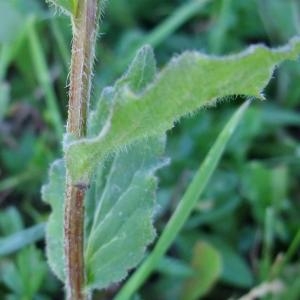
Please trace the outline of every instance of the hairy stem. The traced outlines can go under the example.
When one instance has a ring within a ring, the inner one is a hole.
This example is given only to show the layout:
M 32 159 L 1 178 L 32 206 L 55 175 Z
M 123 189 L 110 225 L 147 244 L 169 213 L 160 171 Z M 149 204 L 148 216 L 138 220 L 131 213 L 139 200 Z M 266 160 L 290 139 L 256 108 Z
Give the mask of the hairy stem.
M 97 21 L 98 17 L 98 0 L 84 0 L 79 2 L 77 11 L 77 15 L 73 17 L 73 39 L 71 63 L 70 85 L 69 96 L 69 108 L 68 115 L 67 132 L 79 138 L 85 135 L 86 129 L 87 112 L 89 103 L 91 86 L 91 81 L 95 47 Z
M 98 0 L 82 0 L 78 2 L 77 15 L 73 17 L 73 40 L 71 62 L 71 66 L 67 131 L 73 138 L 80 138 L 85 136 L 86 132 L 87 114 L 90 97 L 92 70 L 94 58 L 95 45 L 98 16 Z M 66 291 L 68 300 L 83 300 L 89 298 L 83 289 L 85 277 L 84 266 L 84 257 L 83 253 L 84 247 L 84 207 L 85 187 L 79 183 L 73 182 L 67 174 L 64 228 L 66 276 Z

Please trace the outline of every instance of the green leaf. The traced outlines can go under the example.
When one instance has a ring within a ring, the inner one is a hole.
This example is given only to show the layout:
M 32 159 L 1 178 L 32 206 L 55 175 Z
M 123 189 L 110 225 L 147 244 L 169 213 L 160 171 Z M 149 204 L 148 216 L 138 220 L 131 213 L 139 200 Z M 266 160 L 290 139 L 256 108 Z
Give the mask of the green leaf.
M 20 211 L 14 206 L 10 206 L 10 207 L 2 211 L 0 211 L 0 231 L 2 236 L 6 236 L 11 235 L 20 231 L 24 228 L 24 226 Z
M 65 276 L 64 273 L 64 269 L 63 226 L 64 215 L 63 214 L 64 209 L 65 177 L 65 166 L 63 160 L 57 160 L 51 165 L 49 175 L 49 183 L 42 188 L 42 197 L 45 202 L 51 205 L 52 209 L 52 212 L 47 223 L 46 232 L 46 241 L 47 249 L 46 247 L 48 261 L 51 268 L 56 276 L 63 281 Z
M 76 15 L 76 12 L 78 4 L 78 0 L 46 0 L 46 2 L 48 2 L 51 4 L 53 4 L 61 9 L 68 14 L 75 15 Z
M 119 79 L 113 87 L 108 87 L 103 90 L 100 100 L 98 101 L 96 109 L 90 113 L 88 131 L 88 137 L 97 137 L 101 130 L 106 131 L 105 127 L 113 112 L 113 108 L 114 102 L 121 98 L 118 96 L 128 92 L 140 93 L 144 91 L 145 87 L 155 78 L 156 70 L 156 62 L 152 48 L 148 46 L 144 46 L 139 51 L 124 76 Z
M 18 10 L 13 6 L 12 1 L 1 1 L 0 6 L 0 16 L 3 21 L 5 25 L 6 26 L 1 26 L 0 33 L 0 43 L 3 44 L 1 43 L 11 42 L 15 37 L 15 36 L 19 31 L 22 25 L 25 25 L 22 21 L 22 15 L 19 10 Z
M 104 288 L 113 282 L 118 282 L 126 276 L 128 270 L 134 267 L 143 257 L 147 245 L 153 240 L 155 233 L 152 223 L 153 208 L 157 181 L 153 173 L 166 162 L 159 159 L 164 150 L 165 138 L 149 138 L 146 143 L 142 141 L 134 145 L 126 152 L 121 152 L 109 161 L 99 165 L 93 179 L 85 200 L 87 206 L 86 213 L 86 242 L 85 253 L 88 288 Z M 51 166 L 49 183 L 42 189 L 43 199 L 52 206 L 52 213 L 49 219 L 46 232 L 48 261 L 55 274 L 63 281 L 64 277 L 63 226 L 64 189 L 65 175 L 65 168 L 62 160 L 56 162 Z
M 194 276 L 187 280 L 184 287 L 182 297 L 183 300 L 191 300 L 198 299 L 208 293 L 219 277 L 221 273 L 222 267 L 222 261 L 219 253 L 216 248 L 209 244 L 205 242 L 200 242 L 195 245 L 194 252 L 192 262 L 192 267 L 194 270 Z
M 154 172 L 164 164 L 165 160 L 160 159 L 164 151 L 165 145 L 165 136 L 161 137 L 152 137 L 135 143 L 125 151 L 116 154 L 104 162 L 100 162 L 90 184 L 92 184 L 86 198 L 87 207 L 86 224 L 86 245 L 85 256 L 87 279 L 86 285 L 88 289 L 101 289 L 121 280 L 127 275 L 128 270 L 136 266 L 144 256 L 146 246 L 154 239 L 155 233 L 152 223 L 152 218 L 157 180 L 154 176 Z M 99 125 L 104 126 L 109 115 L 112 110 L 113 101 L 111 101 L 116 95 L 129 87 L 138 93 L 142 91 L 149 81 L 153 79 L 156 69 L 154 57 L 151 48 L 145 46 L 138 54 L 126 74 L 110 89 L 104 93 L 95 112 L 90 118 L 88 131 L 92 134 L 100 129 Z
M 0 265 L 0 280 L 16 295 L 16 299 L 33 299 L 37 292 L 40 288 L 47 272 L 47 266 L 45 262 L 41 251 L 32 245 L 24 249 L 18 253 L 16 258 L 16 262 L 14 263 L 10 261 L 4 261 L 4 263 Z
M 112 97 L 113 107 L 103 131 L 98 132 L 97 137 L 87 138 L 76 141 L 65 143 L 66 163 L 71 176 L 74 182 L 86 182 L 91 175 L 96 161 L 99 161 L 139 139 L 155 135 L 161 135 L 171 128 L 179 118 L 195 111 L 201 107 L 214 104 L 219 98 L 231 95 L 250 95 L 255 97 L 262 98 L 261 92 L 268 82 L 276 65 L 286 59 L 296 59 L 300 49 L 300 39 L 293 39 L 288 46 L 272 50 L 262 46 L 255 46 L 240 54 L 221 58 L 211 57 L 195 52 L 187 52 L 172 60 L 161 72 L 157 77 L 144 91 L 137 93 L 127 84 Z
M 254 279 L 250 267 L 243 257 L 235 250 L 230 247 L 227 243 L 220 239 L 212 237 L 210 241 L 220 252 L 222 258 L 223 266 L 221 278 L 224 282 L 238 287 L 245 288 L 249 288 L 253 285 Z
M 268 167 L 258 161 L 254 161 L 246 165 L 244 170 L 243 183 L 242 187 L 244 196 L 250 203 L 254 218 L 256 219 L 258 223 L 262 225 L 264 223 L 266 211 L 269 207 L 274 207 L 277 213 L 286 206 L 286 200 L 288 197 L 288 190 L 289 176 L 287 166 Z
M 173 257 L 164 256 L 154 270 L 162 274 L 172 277 L 183 278 L 185 279 L 193 274 L 193 269 L 186 263 L 181 260 L 173 258 Z
M 93 187 L 86 200 L 87 203 L 96 201 L 91 229 L 87 234 L 87 239 L 85 257 L 87 272 L 87 288 L 106 288 L 110 284 L 122 280 L 127 274 L 128 270 L 136 266 L 143 257 L 147 245 L 153 240 L 155 233 L 152 223 L 153 208 L 157 181 L 153 174 L 157 168 L 161 166 L 163 162 L 158 159 L 164 151 L 164 139 L 158 138 L 152 138 L 133 145 L 128 152 L 120 152 L 107 165 L 100 166 L 97 173 L 92 182 Z
M 1 122 L 6 112 L 8 107 L 9 97 L 9 86 L 5 83 L 0 82 L 0 122 Z
M 0 238 L 0 257 L 6 255 L 10 254 L 22 248 L 43 238 L 44 234 L 45 225 L 46 224 L 42 223 L 33 226 L 27 229 L 22 230 L 3 238 Z
M 43 15 L 42 5 L 39 1 L 31 0 L 25 0 L 27 1 L 19 0 L 8 0 L 6 1 L 0 1 L 0 18 L 1 22 L 6 25 L 0 27 L 0 44 L 6 44 L 14 42 L 26 28 L 27 23 L 30 18 L 34 15 L 38 18 Z M 14 51 L 14 49 L 10 51 Z

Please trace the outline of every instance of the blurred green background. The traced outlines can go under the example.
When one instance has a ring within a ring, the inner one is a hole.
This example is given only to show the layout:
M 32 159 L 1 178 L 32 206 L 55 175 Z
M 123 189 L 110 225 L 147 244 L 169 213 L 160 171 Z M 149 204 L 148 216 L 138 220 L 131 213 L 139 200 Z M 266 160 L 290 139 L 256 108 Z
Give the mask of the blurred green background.
M 263 288 L 273 291 L 260 299 L 300 299 L 300 113 L 300 60 L 296 62 L 287 62 L 277 69 L 265 92 L 267 101 L 256 101 L 252 104 L 226 152 L 204 195 L 181 233 L 155 272 L 139 292 L 135 299 L 163 300 L 190 299 L 187 290 L 194 294 L 194 299 L 238 299 L 263 283 L 270 282 Z M 63 288 L 47 267 L 44 245 L 44 228 L 50 208 L 41 201 L 40 188 L 47 178 L 47 169 L 52 160 L 62 155 L 60 142 L 66 117 L 68 79 L 71 37 L 71 27 L 68 18 L 48 7 L 43 0 L 0 0 L 0 299 L 63 299 Z M 109 0 L 98 38 L 93 93 L 93 103 L 97 100 L 103 87 L 111 84 L 123 72 L 137 49 L 146 42 L 153 45 L 160 68 L 173 56 L 189 48 L 216 55 L 235 53 L 254 43 L 263 43 L 270 46 L 281 45 L 300 32 L 300 0 L 213 0 L 209 1 L 167 0 Z M 226 122 L 244 98 L 236 98 L 200 112 L 181 121 L 168 135 L 167 155 L 171 157 L 172 163 L 159 173 L 160 183 L 155 220 L 158 233 L 162 230 L 197 168 Z M 95 294 L 94 299 L 112 299 L 119 286 L 115 285 L 107 291 Z

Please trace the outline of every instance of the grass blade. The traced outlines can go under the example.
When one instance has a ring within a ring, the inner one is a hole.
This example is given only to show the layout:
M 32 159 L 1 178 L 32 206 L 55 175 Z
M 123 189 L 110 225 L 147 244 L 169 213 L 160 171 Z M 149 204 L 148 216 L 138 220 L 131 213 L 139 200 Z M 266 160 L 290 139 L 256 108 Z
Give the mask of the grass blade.
M 195 16 L 204 5 L 211 0 L 195 0 L 185 3 L 180 7 L 169 17 L 157 27 L 148 35 L 145 38 L 140 45 L 141 46 L 145 44 L 149 44 L 155 47 L 163 41 L 175 31 L 183 24 L 188 20 Z
M 32 54 L 33 58 L 34 68 L 39 83 L 44 90 L 47 106 L 51 120 L 51 122 L 56 132 L 58 138 L 62 137 L 64 131 L 64 127 L 62 119 L 58 105 L 58 101 L 53 87 L 52 82 L 47 65 L 46 61 L 40 41 L 36 31 L 34 20 L 33 19 L 30 25 L 29 23 L 28 30 L 28 35 Z

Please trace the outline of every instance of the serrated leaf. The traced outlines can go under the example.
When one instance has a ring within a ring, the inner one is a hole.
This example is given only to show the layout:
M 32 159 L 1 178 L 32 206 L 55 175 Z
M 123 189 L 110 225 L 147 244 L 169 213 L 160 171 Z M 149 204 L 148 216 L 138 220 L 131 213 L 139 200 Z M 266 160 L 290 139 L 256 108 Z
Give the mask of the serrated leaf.
M 46 0 L 46 2 L 48 2 L 51 4 L 53 4 L 63 10 L 63 11 L 72 15 L 76 15 L 76 11 L 78 4 L 78 0 Z
M 74 182 L 87 181 L 93 170 L 95 161 L 99 161 L 118 150 L 141 138 L 162 134 L 172 127 L 179 118 L 193 112 L 203 106 L 215 103 L 218 98 L 233 95 L 247 95 L 262 98 L 261 92 L 268 82 L 276 65 L 286 59 L 295 59 L 300 51 L 300 39 L 293 39 L 288 46 L 272 50 L 262 46 L 255 46 L 240 54 L 221 58 L 211 57 L 195 52 L 187 52 L 172 60 L 168 65 L 143 92 L 136 93 L 128 86 L 115 94 L 114 105 L 104 131 L 98 132 L 98 136 L 68 143 L 65 148 L 67 166 Z

